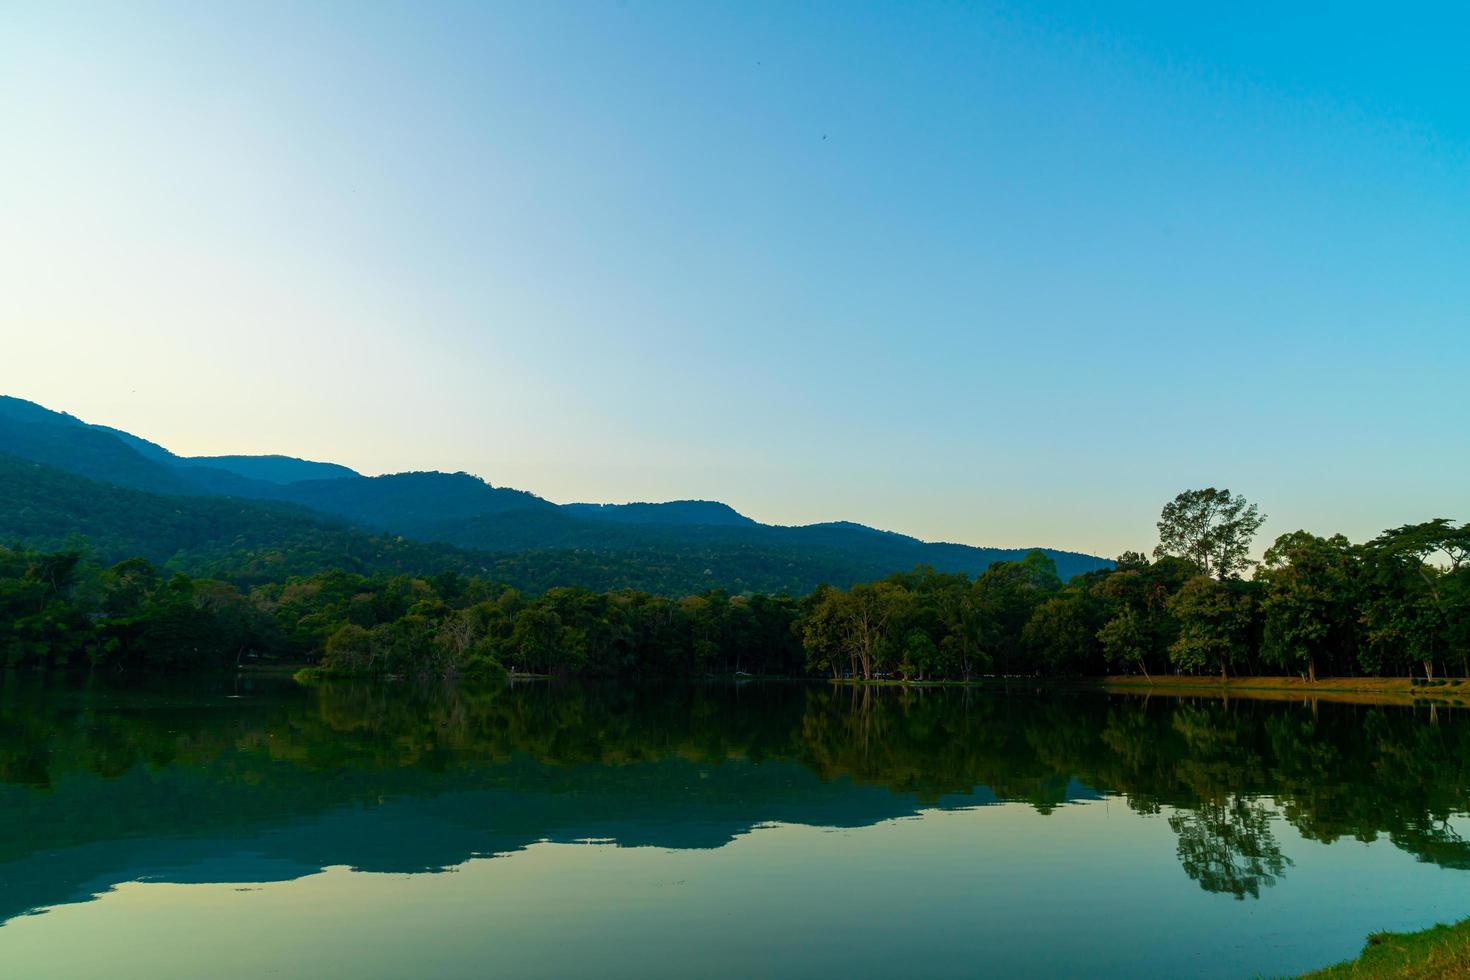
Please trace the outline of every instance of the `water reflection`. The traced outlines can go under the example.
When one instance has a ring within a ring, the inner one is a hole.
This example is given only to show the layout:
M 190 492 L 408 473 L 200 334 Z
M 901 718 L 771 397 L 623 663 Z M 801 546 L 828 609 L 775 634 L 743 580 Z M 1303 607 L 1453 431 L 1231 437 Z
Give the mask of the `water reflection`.
M 595 686 L 521 685 L 495 690 L 338 683 L 306 690 L 284 682 L 199 680 L 132 687 L 12 674 L 0 678 L 0 918 L 87 898 L 123 881 L 284 881 L 336 865 L 377 871 L 428 872 L 546 841 L 605 840 L 666 848 L 716 848 L 766 822 L 857 828 L 917 812 L 1019 800 L 1043 815 L 1077 799 L 1119 799 L 1139 814 L 1164 814 L 1184 873 L 1207 891 L 1245 901 L 1293 873 L 1272 826 L 1283 820 L 1309 841 L 1388 839 L 1418 859 L 1451 868 L 1470 868 L 1470 847 L 1449 822 L 1470 800 L 1470 725 L 1461 711 L 1343 705 L 940 689 L 849 688 L 820 685 Z

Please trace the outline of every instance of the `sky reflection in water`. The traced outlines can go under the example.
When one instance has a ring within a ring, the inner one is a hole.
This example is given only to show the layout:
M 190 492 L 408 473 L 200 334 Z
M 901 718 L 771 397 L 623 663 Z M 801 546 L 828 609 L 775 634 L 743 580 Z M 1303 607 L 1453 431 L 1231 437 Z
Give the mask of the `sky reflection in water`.
M 1114 696 L 838 688 L 792 684 L 618 687 L 533 685 L 486 692 L 342 684 L 309 690 L 274 682 L 196 681 L 128 687 L 11 676 L 0 680 L 0 958 L 25 976 L 488 975 L 938 975 L 1243 976 L 1294 971 L 1354 954 L 1369 930 L 1419 927 L 1470 914 L 1470 848 L 1461 837 L 1470 776 L 1470 725 L 1460 710 Z

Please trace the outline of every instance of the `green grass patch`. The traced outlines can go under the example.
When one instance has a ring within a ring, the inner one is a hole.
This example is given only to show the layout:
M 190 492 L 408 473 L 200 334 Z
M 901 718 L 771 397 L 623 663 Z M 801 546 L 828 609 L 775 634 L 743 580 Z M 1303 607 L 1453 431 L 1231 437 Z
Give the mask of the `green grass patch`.
M 1370 935 L 1362 954 L 1356 959 L 1304 974 L 1300 980 L 1347 980 L 1351 978 L 1394 978 L 1398 980 L 1432 980 L 1470 977 L 1470 918 L 1453 925 L 1439 925 L 1420 931 L 1403 933 L 1383 932 Z

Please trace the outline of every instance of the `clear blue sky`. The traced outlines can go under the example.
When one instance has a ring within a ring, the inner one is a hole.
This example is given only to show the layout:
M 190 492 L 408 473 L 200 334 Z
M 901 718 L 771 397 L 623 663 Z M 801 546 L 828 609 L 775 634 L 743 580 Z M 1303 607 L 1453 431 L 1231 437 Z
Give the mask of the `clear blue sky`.
M 1269 536 L 1299 527 L 1363 538 L 1391 524 L 1470 513 L 1470 18 L 1465 5 L 851 4 L 572 3 L 462 4 L 35 4 L 9 1 L 0 10 L 0 390 L 132 430 L 185 453 L 274 451 L 341 461 L 367 472 L 460 468 L 559 500 L 718 498 L 768 522 L 848 518 L 937 539 L 1115 552 L 1152 546 L 1158 507 L 1186 486 L 1226 485 L 1262 503 Z

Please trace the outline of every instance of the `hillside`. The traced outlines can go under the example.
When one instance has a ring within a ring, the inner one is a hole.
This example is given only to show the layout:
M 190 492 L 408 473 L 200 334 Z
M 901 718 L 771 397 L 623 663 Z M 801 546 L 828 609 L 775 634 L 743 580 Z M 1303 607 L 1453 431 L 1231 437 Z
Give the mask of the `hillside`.
M 56 534 L 74 531 L 100 541 L 137 543 L 136 554 L 159 555 L 168 541 L 183 540 L 179 562 L 199 562 L 200 549 L 219 560 L 231 550 L 222 531 L 201 545 L 197 530 L 226 513 L 240 515 L 250 530 L 243 537 L 249 549 L 296 549 L 306 521 L 314 535 L 341 535 L 351 526 L 367 540 L 384 533 L 452 547 L 416 553 L 428 568 L 459 567 L 496 571 L 502 579 L 539 589 L 567 583 L 599 588 L 635 587 L 671 594 L 720 587 L 738 591 L 805 591 L 822 582 L 848 584 L 923 565 L 975 575 L 996 561 L 1019 559 L 1028 549 L 998 549 L 929 542 L 844 521 L 794 527 L 760 524 L 719 501 L 690 500 L 612 505 L 580 503 L 558 506 L 528 491 L 499 487 L 466 473 L 420 472 L 366 477 L 345 467 L 284 456 L 183 457 L 136 435 L 85 422 L 19 399 L 0 397 L 0 452 L 98 482 L 90 489 L 72 486 L 37 543 L 54 542 Z M 122 522 L 91 514 L 83 498 L 103 485 L 169 496 L 169 505 L 133 503 L 149 514 L 147 535 Z M 1109 565 L 1106 559 L 1045 548 L 1063 579 Z M 31 525 L 10 510 L 0 513 L 0 531 L 32 541 Z M 182 498 L 208 498 L 210 508 L 186 507 Z M 31 499 L 29 514 L 48 512 L 44 501 Z M 27 495 L 15 488 L 9 508 Z M 182 527 L 168 526 L 171 514 L 178 514 Z M 279 525 L 288 513 L 297 524 Z
M 201 468 L 225 471 L 250 480 L 279 484 L 285 484 L 300 481 L 361 476 L 354 471 L 339 464 L 318 462 L 281 455 L 235 455 L 187 457 L 176 455 L 162 446 L 122 430 L 94 423 L 90 428 L 114 436 L 146 459 L 178 468 Z M 0 402 L 17 400 L 0 398 Z
M 174 473 L 167 467 L 143 455 L 112 433 L 94 428 L 69 415 L 50 411 L 26 401 L 0 395 L 0 452 L 98 480 L 130 487 L 167 493 L 188 493 L 195 489 L 189 480 Z
M 727 504 L 713 501 L 695 500 L 682 500 L 658 503 L 640 502 L 620 504 L 573 503 L 561 505 L 562 511 L 572 516 L 619 523 L 644 524 L 719 525 L 754 526 L 757 522 L 739 513 Z
M 706 563 L 758 554 L 796 568 L 818 566 L 831 571 L 813 581 L 840 584 L 868 580 L 921 565 L 975 576 L 996 561 L 1020 560 L 1029 549 L 1001 549 L 919 541 L 911 537 L 843 523 L 788 527 L 757 524 L 639 524 L 628 521 L 584 520 L 557 509 L 506 511 L 418 527 L 417 536 L 490 553 L 550 548 L 636 554 L 649 561 L 656 555 L 690 557 Z M 1110 565 L 1104 560 L 1077 553 L 1044 549 L 1057 565 L 1059 575 L 1064 579 Z
M 556 510 L 555 505 L 524 491 L 495 487 L 467 473 L 416 472 L 370 477 L 357 477 L 297 482 L 277 488 L 271 496 L 339 516 L 366 526 L 421 537 L 424 529 L 445 522 L 517 510 Z
M 246 583 L 310 574 L 327 567 L 369 573 L 434 573 L 447 570 L 484 574 L 489 568 L 456 549 L 367 533 L 295 506 L 225 498 L 168 496 L 102 483 L 0 453 L 0 544 L 15 543 L 46 549 L 75 548 L 88 550 L 93 559 L 106 564 L 137 556 L 170 570 Z

